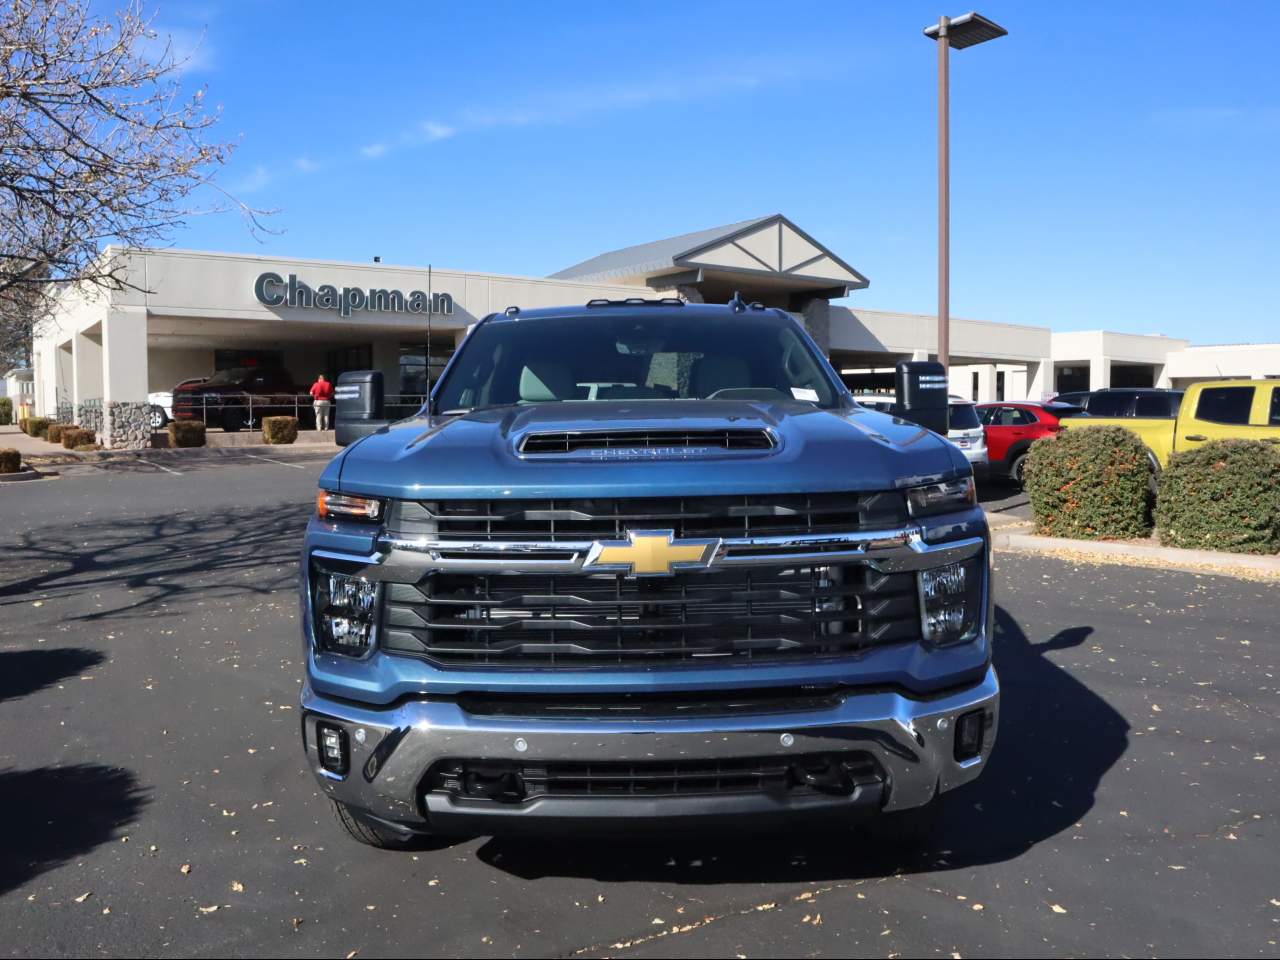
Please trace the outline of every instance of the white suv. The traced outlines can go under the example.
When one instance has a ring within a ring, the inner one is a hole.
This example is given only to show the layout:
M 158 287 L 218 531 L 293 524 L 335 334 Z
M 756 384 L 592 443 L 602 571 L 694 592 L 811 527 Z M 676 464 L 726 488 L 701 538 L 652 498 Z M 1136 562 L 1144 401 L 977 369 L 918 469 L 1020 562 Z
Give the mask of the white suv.
M 989 467 L 989 457 L 984 428 L 979 417 L 975 404 L 961 397 L 951 395 L 949 399 L 949 420 L 948 439 L 958 446 L 972 466 L 976 477 L 981 480 L 986 477 Z M 890 394 L 856 394 L 854 398 L 858 404 L 885 413 L 891 413 L 896 399 Z
M 975 404 L 968 400 L 953 395 L 949 399 L 949 420 L 948 439 L 959 447 L 971 465 L 977 479 L 985 479 L 989 469 L 989 454 L 985 436 L 985 432 Z

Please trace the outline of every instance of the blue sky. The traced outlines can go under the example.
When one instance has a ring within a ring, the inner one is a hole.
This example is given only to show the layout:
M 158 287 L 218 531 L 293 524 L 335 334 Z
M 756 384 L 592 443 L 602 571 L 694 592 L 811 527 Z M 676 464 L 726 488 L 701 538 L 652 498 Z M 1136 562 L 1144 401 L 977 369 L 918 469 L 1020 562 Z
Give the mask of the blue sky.
M 539 276 L 615 247 L 782 211 L 871 279 L 852 305 L 931 313 L 936 304 L 935 51 L 920 31 L 946 8 L 913 2 L 769 3 L 382 3 L 294 5 L 248 1 L 210 6 L 160 4 L 154 25 L 192 53 L 185 78 L 223 108 L 222 133 L 240 145 L 217 181 L 254 206 L 276 209 L 269 236 L 254 238 L 235 214 L 196 217 L 172 242 L 183 247 L 422 265 Z M 1002 1 L 979 8 L 1011 30 L 1008 38 L 953 55 L 953 315 L 1072 329 L 1105 328 L 1219 342 L 1277 339 L 1280 229 L 1280 79 L 1269 29 L 1274 3 L 1050 4 Z

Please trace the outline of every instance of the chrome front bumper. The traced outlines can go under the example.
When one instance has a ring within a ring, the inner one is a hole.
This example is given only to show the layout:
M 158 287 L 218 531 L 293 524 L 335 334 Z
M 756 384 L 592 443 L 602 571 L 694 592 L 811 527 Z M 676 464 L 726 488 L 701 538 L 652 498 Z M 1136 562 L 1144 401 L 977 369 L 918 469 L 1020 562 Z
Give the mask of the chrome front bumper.
M 716 797 L 544 797 L 517 803 L 455 799 L 445 792 L 423 792 L 423 776 L 438 759 L 470 759 L 527 764 L 565 761 L 636 762 L 774 757 L 856 750 L 871 754 L 885 773 L 883 789 L 874 795 L 874 808 L 892 811 L 918 807 L 978 776 L 992 748 L 998 726 L 999 688 L 995 670 L 989 667 L 982 681 L 969 688 L 928 699 L 915 699 L 894 691 L 851 692 L 831 708 L 802 712 L 675 718 L 532 719 L 469 714 L 453 700 L 414 699 L 381 710 L 319 696 L 308 685 L 302 693 L 303 731 L 308 759 L 324 792 L 365 816 L 407 831 L 483 833 L 611 822 L 626 830 L 644 819 L 676 824 L 683 818 L 703 822 L 760 814 L 803 817 L 807 814 L 853 812 L 856 798 L 808 797 L 792 802 L 763 794 Z M 317 749 L 316 723 L 327 719 L 344 727 L 351 753 L 349 772 L 342 778 L 322 769 Z M 956 718 L 977 708 L 986 712 L 986 734 L 980 755 L 958 763 L 954 758 Z

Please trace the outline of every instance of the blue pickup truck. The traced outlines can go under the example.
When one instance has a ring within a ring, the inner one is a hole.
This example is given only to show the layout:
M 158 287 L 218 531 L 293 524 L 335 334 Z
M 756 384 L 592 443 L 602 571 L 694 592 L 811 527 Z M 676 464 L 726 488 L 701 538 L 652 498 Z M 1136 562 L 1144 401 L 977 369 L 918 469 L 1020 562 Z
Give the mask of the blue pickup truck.
M 376 431 L 341 451 L 325 469 L 301 559 L 301 614 L 306 666 L 302 729 L 307 759 L 347 832 L 374 846 L 406 846 L 434 834 L 491 835 L 517 832 L 760 829 L 937 808 L 936 798 L 978 776 L 995 740 L 999 694 L 992 658 L 989 534 L 964 454 L 927 429 L 858 406 L 803 328 L 789 314 L 736 301 L 726 306 L 638 300 L 495 314 L 474 325 L 420 414 Z

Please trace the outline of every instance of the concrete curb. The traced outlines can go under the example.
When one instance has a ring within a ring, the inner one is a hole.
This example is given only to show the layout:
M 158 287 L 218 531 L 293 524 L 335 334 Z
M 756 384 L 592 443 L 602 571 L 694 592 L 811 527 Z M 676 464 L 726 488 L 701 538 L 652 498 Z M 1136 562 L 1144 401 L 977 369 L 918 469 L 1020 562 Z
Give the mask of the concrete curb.
M 254 444 L 227 447 L 148 448 L 139 450 L 108 450 L 78 453 L 68 452 L 37 454 L 23 457 L 24 462 L 40 465 L 57 464 L 90 463 L 104 461 L 139 459 L 143 460 L 194 459 L 212 460 L 223 459 L 233 460 L 246 455 L 269 456 L 276 459 L 315 457 L 331 457 L 337 454 L 341 448 L 317 444 Z
M 1087 541 L 1041 536 L 1029 533 L 997 531 L 992 532 L 993 548 L 998 551 L 1051 554 L 1068 554 L 1102 562 L 1147 566 L 1248 577 L 1280 580 L 1280 556 L 1265 556 L 1185 549 L 1121 541 Z

